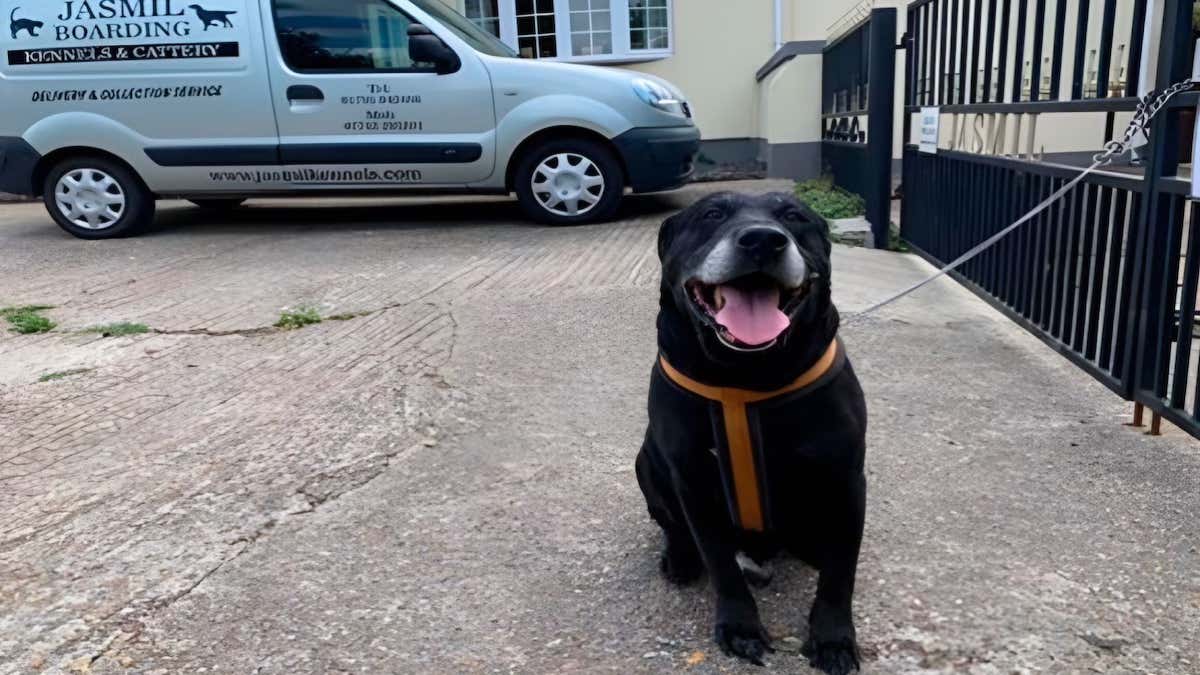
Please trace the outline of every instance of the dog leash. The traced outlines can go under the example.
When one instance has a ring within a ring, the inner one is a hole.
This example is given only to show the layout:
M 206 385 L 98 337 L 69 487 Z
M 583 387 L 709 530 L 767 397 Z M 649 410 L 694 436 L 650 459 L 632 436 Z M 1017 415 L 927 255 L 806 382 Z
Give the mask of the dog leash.
M 1148 134 L 1148 125 L 1175 95 L 1192 89 L 1197 81 L 1190 78 L 1170 86 L 1157 94 L 1150 92 L 1140 99 L 1133 117 L 1120 140 L 1113 140 L 1105 143 L 1103 151 L 1093 156 L 1093 163 L 1074 178 L 1053 193 L 1011 224 L 972 248 L 931 275 L 878 302 L 859 312 L 847 314 L 842 323 L 846 324 L 872 313 L 912 293 L 946 275 L 994 245 L 1015 229 L 1028 222 L 1073 189 L 1086 177 L 1099 168 L 1112 163 L 1116 157 L 1127 152 L 1132 141 L 1138 133 Z

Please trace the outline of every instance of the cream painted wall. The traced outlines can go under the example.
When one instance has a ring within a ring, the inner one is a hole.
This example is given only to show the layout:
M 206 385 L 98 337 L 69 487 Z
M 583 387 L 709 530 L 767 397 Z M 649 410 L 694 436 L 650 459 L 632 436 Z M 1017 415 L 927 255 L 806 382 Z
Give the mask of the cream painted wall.
M 759 136 L 774 144 L 818 141 L 821 134 L 821 103 L 820 88 L 822 60 L 820 54 L 798 56 L 777 69 L 761 82 L 759 88 Z
M 675 54 L 671 58 L 623 67 L 664 77 L 679 86 L 690 100 L 697 123 L 706 139 L 759 137 L 758 85 L 754 74 L 774 53 L 773 0 L 674 0 L 674 16 Z M 812 86 L 819 92 L 819 76 Z

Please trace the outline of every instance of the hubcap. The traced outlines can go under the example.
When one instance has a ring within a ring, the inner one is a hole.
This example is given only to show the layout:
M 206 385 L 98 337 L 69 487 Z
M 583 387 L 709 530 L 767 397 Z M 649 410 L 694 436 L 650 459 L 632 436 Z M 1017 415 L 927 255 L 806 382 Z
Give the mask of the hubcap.
M 110 227 L 117 223 L 125 212 L 126 204 L 125 194 L 118 182 L 104 171 L 88 168 L 70 170 L 58 180 L 55 191 L 55 200 L 60 211 L 72 224 L 86 229 L 99 230 Z
M 544 159 L 535 170 L 531 181 L 533 193 L 542 207 L 554 214 L 564 216 L 575 216 L 584 214 L 594 208 L 603 195 L 605 187 L 604 177 L 596 164 L 586 157 L 573 153 L 560 153 Z

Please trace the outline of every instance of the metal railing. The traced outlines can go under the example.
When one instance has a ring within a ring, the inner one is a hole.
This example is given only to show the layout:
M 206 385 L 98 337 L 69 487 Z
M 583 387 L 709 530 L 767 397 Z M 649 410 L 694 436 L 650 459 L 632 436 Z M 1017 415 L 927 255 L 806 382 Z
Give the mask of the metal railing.
M 1093 173 L 1051 208 L 963 267 L 954 277 L 1113 390 L 1200 438 L 1200 346 L 1194 338 L 1200 279 L 1200 211 L 1188 200 L 1189 182 L 1177 176 L 1181 155 L 1191 143 L 1181 135 L 1181 111 L 1196 109 L 1197 94 L 1179 95 L 1154 119 L 1141 166 Z M 919 0 L 908 7 L 902 236 L 923 255 L 936 262 L 948 261 L 992 235 L 1080 172 L 1078 168 L 1004 152 L 989 154 L 942 149 L 926 155 L 909 143 L 910 115 L 924 106 L 939 106 L 942 113 L 994 115 L 1097 112 L 1107 114 L 1106 139 L 1113 137 L 1113 113 L 1134 109 L 1143 67 L 1142 50 L 1146 0 L 1003 0 Z M 1158 52 L 1154 55 L 1155 90 L 1190 77 L 1192 65 L 1191 1 L 1164 0 Z M 1112 18 L 1120 11 L 1132 19 L 1126 35 L 1118 35 Z
M 866 203 L 866 218 L 870 222 L 875 247 L 887 246 L 890 221 L 891 171 L 895 86 L 896 9 L 892 8 L 872 9 L 865 19 L 847 30 L 824 48 L 822 68 L 822 169 L 831 173 L 837 185 L 862 196 Z

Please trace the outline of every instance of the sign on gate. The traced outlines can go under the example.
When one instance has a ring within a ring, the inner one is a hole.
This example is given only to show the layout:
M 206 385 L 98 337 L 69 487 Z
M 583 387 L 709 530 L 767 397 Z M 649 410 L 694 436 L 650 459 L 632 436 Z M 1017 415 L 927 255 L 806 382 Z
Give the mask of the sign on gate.
M 940 109 L 936 107 L 922 107 L 920 113 L 920 127 L 919 152 L 927 154 L 936 154 L 938 145 L 939 135 Z

